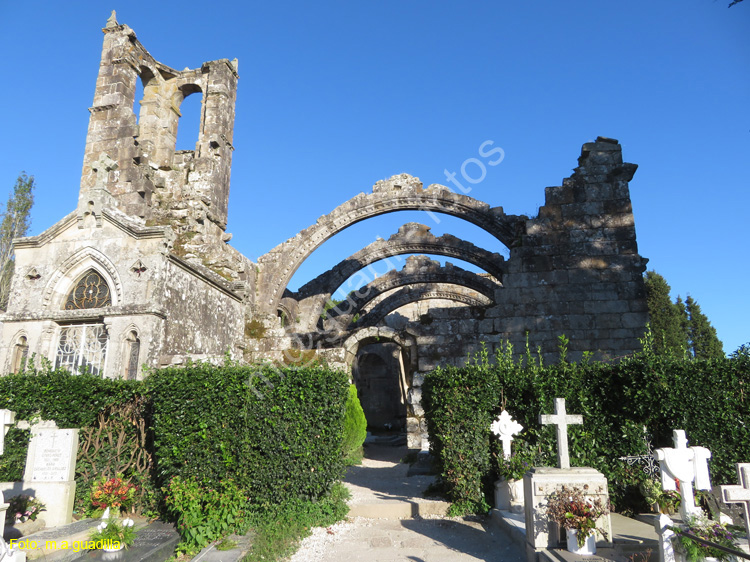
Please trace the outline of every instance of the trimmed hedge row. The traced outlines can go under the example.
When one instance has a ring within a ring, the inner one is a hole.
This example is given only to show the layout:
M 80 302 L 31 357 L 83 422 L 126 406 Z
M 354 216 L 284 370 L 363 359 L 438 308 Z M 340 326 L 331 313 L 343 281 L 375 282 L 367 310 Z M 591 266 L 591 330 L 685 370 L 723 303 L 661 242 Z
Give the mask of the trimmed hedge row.
M 654 448 L 672 446 L 672 429 L 685 429 L 691 444 L 708 447 L 714 453 L 709 465 L 714 484 L 734 483 L 736 478 L 735 462 L 747 462 L 750 449 L 750 358 L 746 355 L 728 359 L 686 361 L 644 354 L 614 364 L 562 361 L 556 365 L 542 366 L 531 353 L 516 361 L 509 346 L 497 354 L 492 365 L 486 354 L 479 354 L 471 365 L 438 369 L 426 376 L 423 397 L 432 448 L 440 466 L 441 478 L 458 511 L 480 511 L 486 509 L 490 483 L 497 478 L 497 441 L 489 431 L 489 423 L 505 407 L 526 429 L 517 439 L 533 446 L 550 467 L 556 463 L 556 440 L 553 427 L 539 426 L 539 413 L 554 413 L 554 397 L 565 397 L 568 412 L 584 415 L 584 425 L 568 427 L 571 465 L 595 467 L 607 476 L 617 508 L 639 508 L 637 486 L 645 477 L 643 471 L 618 460 L 621 456 L 645 454 L 644 429 L 653 437 Z
M 343 471 L 342 443 L 348 375 L 318 367 L 304 369 L 226 365 L 221 367 L 198 363 L 185 368 L 156 370 L 144 381 L 111 380 L 89 375 L 71 375 L 67 371 L 31 372 L 0 377 L 0 408 L 14 410 L 18 420 L 38 418 L 55 421 L 61 428 L 81 428 L 81 448 L 85 443 L 86 430 L 102 423 L 108 427 L 102 434 L 127 432 L 126 447 L 146 449 L 145 454 L 154 460 L 153 469 L 130 474 L 153 495 L 145 500 L 154 508 L 154 492 L 167 485 L 172 477 L 193 478 L 205 486 L 220 489 L 225 478 L 249 493 L 251 503 L 279 503 L 290 498 L 315 499 L 327 493 Z M 105 470 L 114 473 L 121 471 L 123 452 L 109 439 L 89 440 L 87 455 L 79 454 L 76 477 L 78 509 L 85 509 L 91 484 L 85 476 Z M 14 481 L 22 479 L 30 431 L 12 428 L 5 439 L 5 453 L 0 458 L 0 481 Z M 134 415 L 145 422 L 145 430 L 127 416 Z
M 222 479 L 230 478 L 241 488 L 248 492 L 253 503 L 279 503 L 290 498 L 316 499 L 327 492 L 343 473 L 342 436 L 349 377 L 345 373 L 318 367 L 298 369 L 290 368 L 233 366 L 215 367 L 203 363 L 184 368 L 159 370 L 149 376 L 147 384 L 153 403 L 153 435 L 159 485 L 164 485 L 173 477 L 196 478 L 202 483 L 220 488 Z

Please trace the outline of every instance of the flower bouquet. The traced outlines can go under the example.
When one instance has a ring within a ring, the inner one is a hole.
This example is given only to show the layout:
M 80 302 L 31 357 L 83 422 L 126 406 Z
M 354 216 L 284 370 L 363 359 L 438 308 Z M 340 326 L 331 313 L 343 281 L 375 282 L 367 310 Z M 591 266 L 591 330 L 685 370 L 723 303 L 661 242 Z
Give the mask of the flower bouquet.
M 9 506 L 6 512 L 6 523 L 11 524 L 20 523 L 24 523 L 28 521 L 36 521 L 39 513 L 46 510 L 45 505 L 39 500 L 30 495 L 22 494 L 9 499 Z
M 585 496 L 585 491 L 578 488 L 570 488 L 563 486 L 561 490 L 552 493 L 547 499 L 547 515 L 555 521 L 563 528 L 569 531 L 575 531 L 578 547 L 582 549 L 588 537 L 598 531 L 607 539 L 607 532 L 596 526 L 597 519 L 609 513 L 609 506 L 602 503 L 600 498 L 593 499 Z
M 96 547 L 109 552 L 120 550 L 132 544 L 135 538 L 134 521 L 131 519 L 125 519 L 120 522 L 114 518 L 112 519 L 103 519 L 89 539 L 94 542 Z
M 704 514 L 689 517 L 683 530 L 701 539 L 739 551 L 738 537 L 731 532 L 724 524 L 711 520 Z M 686 559 L 690 562 L 700 562 L 710 557 L 727 562 L 737 560 L 734 556 L 721 550 L 697 542 L 686 536 L 677 534 L 679 546 L 684 552 Z
M 134 504 L 137 487 L 129 481 L 125 481 L 122 474 L 118 474 L 113 478 L 107 478 L 103 476 L 94 482 L 91 495 L 91 501 L 94 506 L 103 510 L 109 508 L 116 508 L 119 512 L 128 510 Z

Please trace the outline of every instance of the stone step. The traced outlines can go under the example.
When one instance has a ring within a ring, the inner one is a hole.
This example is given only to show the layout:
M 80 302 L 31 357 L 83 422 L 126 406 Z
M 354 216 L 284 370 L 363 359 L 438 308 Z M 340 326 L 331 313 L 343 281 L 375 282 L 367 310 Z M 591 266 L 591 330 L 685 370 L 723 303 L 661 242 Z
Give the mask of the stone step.
M 378 519 L 407 519 L 417 517 L 446 516 L 450 503 L 438 500 L 412 499 L 406 498 L 402 500 L 384 500 L 351 504 L 349 513 L 349 517 L 360 517 Z

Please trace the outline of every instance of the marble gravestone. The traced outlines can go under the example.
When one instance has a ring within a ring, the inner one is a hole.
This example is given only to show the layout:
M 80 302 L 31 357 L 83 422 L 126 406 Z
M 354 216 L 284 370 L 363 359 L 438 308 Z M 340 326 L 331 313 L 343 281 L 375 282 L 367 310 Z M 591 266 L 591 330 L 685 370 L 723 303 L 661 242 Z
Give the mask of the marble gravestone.
M 30 426 L 31 433 L 24 475 L 22 482 L 10 482 L 0 484 L 0 490 L 8 497 L 23 494 L 34 496 L 42 502 L 47 509 L 41 514 L 48 528 L 71 523 L 76 486 L 75 479 L 75 471 L 78 448 L 78 429 L 58 429 L 54 422 L 41 422 Z
M 558 439 L 558 468 L 534 467 L 524 477 L 524 493 L 527 561 L 533 562 L 537 561 L 537 550 L 557 547 L 560 541 L 558 525 L 549 519 L 546 513 L 548 496 L 563 487 L 578 488 L 584 491 L 585 495 L 593 499 L 601 499 L 603 504 L 608 505 L 609 501 L 607 480 L 604 475 L 592 468 L 582 467 L 570 467 L 567 434 L 567 426 L 571 424 L 582 424 L 583 420 L 581 415 L 567 415 L 565 408 L 565 399 L 555 398 L 555 415 L 540 415 L 540 423 L 544 425 L 551 424 L 557 425 Z M 612 534 L 610 516 L 606 515 L 598 520 L 596 527 L 606 532 L 606 538 L 597 533 L 597 545 L 604 547 L 611 546 Z
M 75 466 L 78 448 L 78 429 L 41 428 L 32 428 L 32 436 L 30 441 L 24 478 L 24 487 L 29 487 L 35 491 L 34 495 L 46 505 L 45 519 L 48 527 L 54 527 L 71 522 L 76 485 L 75 480 Z

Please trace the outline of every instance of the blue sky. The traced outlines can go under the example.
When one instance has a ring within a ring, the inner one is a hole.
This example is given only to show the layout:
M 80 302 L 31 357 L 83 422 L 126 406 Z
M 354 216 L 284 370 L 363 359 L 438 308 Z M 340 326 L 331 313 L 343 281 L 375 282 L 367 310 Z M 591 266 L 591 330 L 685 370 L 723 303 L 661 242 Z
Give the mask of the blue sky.
M 0 137 L 0 197 L 10 190 L 21 169 L 37 178 L 32 234 L 40 233 L 75 208 L 86 133 L 102 43 L 101 29 L 113 8 L 157 60 L 180 70 L 219 58 L 240 59 L 229 224 L 233 245 L 254 260 L 380 179 L 405 171 L 426 183 L 447 183 L 444 171 L 457 171 L 488 140 L 504 150 L 506 158 L 473 187 L 470 195 L 514 214 L 536 214 L 547 186 L 559 185 L 575 166 L 581 145 L 599 135 L 620 139 L 625 159 L 640 166 L 630 185 L 640 252 L 673 287 L 673 296 L 692 294 L 712 321 L 729 352 L 750 339 L 748 285 L 748 210 L 750 206 L 750 3 L 727 8 L 728 0 L 679 0 L 487 2 L 192 2 L 54 2 L 0 0 L 0 52 L 5 53 L 3 133 Z M 388 237 L 403 223 L 415 220 L 430 225 L 435 234 L 452 233 L 499 252 L 503 248 L 483 231 L 456 219 L 415 212 L 390 214 L 360 223 L 325 243 L 299 270 L 290 288 L 295 288 L 380 236 Z M 198 128 L 187 98 L 177 148 L 193 149 Z

